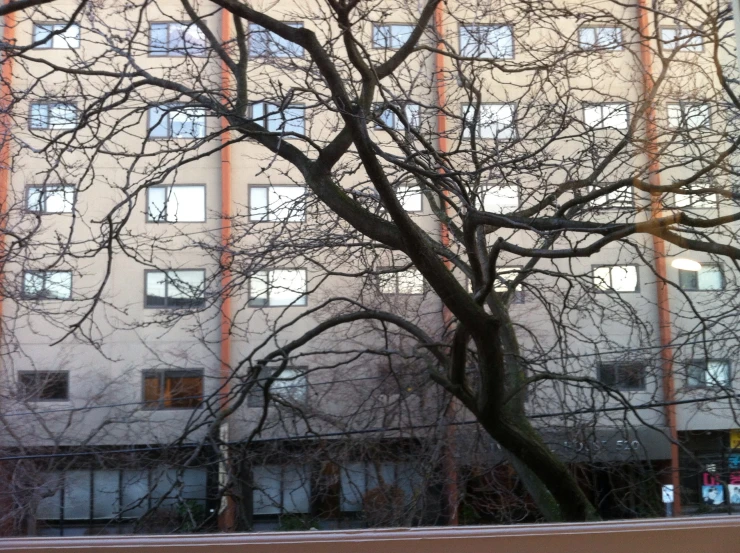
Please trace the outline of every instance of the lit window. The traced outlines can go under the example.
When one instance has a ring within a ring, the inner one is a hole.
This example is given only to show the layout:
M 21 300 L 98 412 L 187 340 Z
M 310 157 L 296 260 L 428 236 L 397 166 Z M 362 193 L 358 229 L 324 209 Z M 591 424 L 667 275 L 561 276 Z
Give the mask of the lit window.
M 396 112 L 391 109 L 385 109 L 379 116 L 379 123 L 375 125 L 378 129 L 384 127 L 399 131 L 406 130 L 406 124 L 412 129 L 419 129 L 421 126 L 421 110 L 419 105 L 405 103 L 402 107 L 406 123 L 399 117 Z M 381 104 L 375 104 L 374 109 L 378 109 Z
M 522 267 L 514 266 L 510 267 L 504 267 L 497 269 L 496 278 L 493 287 L 493 291 L 499 294 L 503 294 L 509 292 L 511 284 L 520 274 Z M 513 303 L 523 303 L 525 300 L 525 294 L 521 284 L 518 284 L 515 289 L 512 297 Z
M 305 108 L 301 105 L 292 105 L 282 108 L 270 103 L 260 102 L 251 105 L 251 115 L 255 122 L 264 126 L 270 132 L 279 132 L 284 134 L 293 133 L 303 135 L 305 132 Z
M 403 185 L 396 188 L 396 195 L 405 211 L 412 212 L 422 212 L 422 195 L 421 188 L 417 186 L 407 186 Z
M 188 107 L 173 104 L 149 108 L 150 138 L 204 138 L 206 129 L 206 116 L 204 108 Z
M 481 104 L 476 118 L 474 106 L 468 105 L 463 107 L 463 122 L 464 126 L 463 135 L 465 138 L 469 138 L 474 128 L 477 136 L 481 138 L 512 139 L 515 135 L 514 122 L 514 104 Z
M 341 512 L 356 512 L 361 511 L 368 492 L 374 492 L 381 505 L 391 505 L 399 500 L 399 492 L 401 492 L 404 502 L 408 502 L 418 493 L 423 481 L 422 476 L 412 463 L 374 462 L 357 462 L 344 464 L 341 468 L 340 474 L 341 496 Z
M 488 212 L 496 214 L 502 214 L 514 212 L 519 209 L 520 202 L 518 186 L 510 186 L 505 185 L 488 187 L 483 196 L 483 209 Z
M 33 29 L 33 43 L 42 42 L 37 45 L 33 48 L 40 49 L 77 49 L 80 45 L 80 26 L 75 24 L 62 23 L 64 24 L 34 24 Z
M 69 372 L 65 371 L 18 371 L 19 387 L 19 394 L 25 401 L 61 401 L 68 400 L 69 396 Z
M 159 308 L 171 307 L 178 308 L 198 307 L 204 304 L 205 270 L 175 270 L 171 271 L 146 271 L 146 295 L 145 306 Z
M 598 366 L 598 378 L 601 383 L 612 388 L 623 390 L 641 390 L 645 388 L 645 364 L 638 362 L 620 362 L 618 363 L 605 363 Z
M 75 194 L 75 189 L 73 186 L 61 185 L 48 185 L 46 186 L 32 186 L 27 189 L 27 210 L 40 213 L 72 213 Z
M 595 267 L 593 271 L 593 277 L 595 285 L 600 289 L 606 291 L 629 292 L 637 291 L 638 287 L 638 278 L 637 267 L 633 265 L 615 265 L 611 266 L 603 266 Z
M 669 126 L 673 128 L 692 129 L 706 127 L 710 127 L 710 107 L 708 104 L 688 103 L 673 103 L 667 105 L 668 120 Z
M 305 198 L 306 188 L 298 186 L 266 186 L 250 186 L 250 202 L 249 206 L 250 220 L 255 221 L 275 221 L 296 222 L 305 221 Z
M 405 42 L 409 39 L 414 30 L 414 26 L 403 24 L 373 24 L 372 41 L 374 48 L 383 49 L 398 49 L 402 47 Z
M 627 104 L 617 103 L 603 103 L 601 104 L 586 104 L 584 107 L 584 121 L 587 126 L 596 129 L 606 129 L 610 128 L 624 130 L 628 129 L 628 109 Z
M 724 386 L 730 384 L 730 364 L 728 360 L 692 360 L 689 364 L 687 370 L 687 384 L 691 387 L 701 387 Z
M 249 39 L 249 53 L 250 57 L 278 57 L 282 58 L 301 57 L 304 55 L 303 47 L 267 30 L 256 24 L 250 24 L 249 27 L 250 34 Z M 302 28 L 304 23 L 284 23 L 292 28 Z
M 660 29 L 660 37 L 663 44 L 663 48 L 667 50 L 673 50 L 680 49 L 688 51 L 699 52 L 703 51 L 703 41 L 702 36 L 690 28 L 678 27 L 664 27 Z
M 175 23 L 152 23 L 150 27 L 149 48 L 150 55 L 155 56 L 204 56 L 206 52 L 206 39 L 201 29 L 194 23 L 187 24 Z
M 249 305 L 254 307 L 263 306 L 305 306 L 307 302 L 307 279 L 305 270 L 285 269 L 276 269 L 256 272 L 249 280 Z
M 57 130 L 74 129 L 78 122 L 78 110 L 76 104 L 66 103 L 32 103 L 30 114 L 30 129 L 36 129 Z
M 202 401 L 203 393 L 203 371 L 183 370 L 148 370 L 143 372 L 144 384 L 144 397 L 145 407 L 151 409 L 168 409 L 177 408 L 190 409 L 199 407 Z
M 310 465 L 263 465 L 252 467 L 253 489 L 252 503 L 254 515 L 271 515 L 291 513 L 308 513 L 310 509 L 311 487 L 311 476 Z
M 158 186 L 149 188 L 147 194 L 148 199 L 147 220 L 153 222 L 205 222 L 205 187 L 198 185 L 177 185 L 175 186 Z
M 469 25 L 471 26 L 460 26 L 460 51 L 462 56 L 467 57 L 500 58 L 514 58 L 514 48 L 512 27 L 505 25 Z
M 703 209 L 717 209 L 718 205 L 718 199 L 716 193 L 701 193 L 700 190 L 705 187 L 700 183 L 693 183 L 686 188 L 697 188 L 696 192 L 686 194 L 674 193 L 674 203 L 676 207 L 684 208 Z
M 307 378 L 305 373 L 305 369 L 293 368 L 284 368 L 277 377 L 272 380 L 269 389 L 271 395 L 292 403 L 300 403 L 305 402 L 307 394 Z M 247 399 L 248 407 L 264 407 L 265 392 L 264 388 L 272 377 L 276 369 L 275 367 L 269 367 L 262 370 L 255 386 L 251 389 Z
M 72 282 L 72 273 L 69 271 L 24 271 L 23 276 L 23 296 L 28 299 L 56 299 L 65 300 L 71 298 Z
M 380 288 L 381 292 L 385 294 L 394 294 L 417 295 L 424 293 L 424 279 L 420 272 L 415 268 L 397 272 L 382 272 L 378 275 Z
M 579 44 L 582 49 L 598 49 L 621 50 L 623 44 L 622 29 L 618 27 L 581 27 L 579 30 Z
M 598 196 L 592 201 L 594 205 L 608 209 L 620 209 L 632 207 L 634 200 L 631 187 L 625 186 Z M 595 187 L 589 187 L 589 193 L 590 193 L 597 189 Z
M 700 271 L 679 270 L 679 282 L 681 289 L 689 291 L 700 291 L 723 290 L 725 285 L 723 272 L 718 264 L 702 264 Z

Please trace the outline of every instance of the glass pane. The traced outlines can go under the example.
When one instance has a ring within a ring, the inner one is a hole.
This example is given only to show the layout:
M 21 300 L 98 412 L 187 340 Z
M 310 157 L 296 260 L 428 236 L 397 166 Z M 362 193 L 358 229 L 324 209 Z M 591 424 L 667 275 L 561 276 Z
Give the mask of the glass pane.
M 252 473 L 254 486 L 253 491 L 253 512 L 255 515 L 266 514 L 279 514 L 281 511 L 281 467 L 273 465 L 253 466 Z
M 33 211 L 37 211 L 44 212 L 43 197 L 43 189 L 34 187 L 30 187 L 27 192 L 27 209 Z
M 396 273 L 383 273 L 378 275 L 379 285 L 380 291 L 385 294 L 393 294 L 397 293 L 397 277 Z
M 36 48 L 53 48 L 52 40 L 48 40 L 49 35 L 52 31 L 54 25 L 34 25 L 33 32 L 33 41 L 37 42 L 46 40 L 43 44 L 36 46 Z
M 64 517 L 66 520 L 79 519 L 90 519 L 91 483 L 90 470 L 72 470 L 65 473 Z
M 305 296 L 301 296 L 306 290 L 305 272 L 301 270 L 273 270 L 271 273 L 270 305 L 274 306 L 299 305 L 305 305 Z
M 602 290 L 609 290 L 611 287 L 611 268 L 607 266 L 602 267 L 598 267 L 594 268 L 593 272 L 594 278 L 594 282 L 597 287 Z
M 310 472 L 308 465 L 296 466 L 289 465 L 284 467 L 283 476 L 283 512 L 288 513 L 308 513 L 310 509 Z
M 249 297 L 250 297 L 249 302 L 252 305 L 267 305 L 269 295 L 268 291 L 269 287 L 269 276 L 267 271 L 259 271 L 252 276 L 249 281 L 250 292 Z
M 255 24 L 249 24 L 249 53 L 250 57 L 262 57 L 269 54 L 269 36 L 267 31 L 263 28 Z
M 489 188 L 484 195 L 484 210 L 493 213 L 498 214 L 509 213 L 518 209 L 519 205 L 519 199 L 518 188 L 511 186 L 500 186 L 502 187 Z
M 177 499 L 179 492 L 177 473 L 177 469 L 160 469 L 151 472 L 152 481 L 151 504 L 153 508 L 163 497 L 161 507 L 170 507 L 174 505 L 179 501 Z
M 71 272 L 65 271 L 52 271 L 47 273 L 46 278 L 46 288 L 45 292 L 47 297 L 57 299 L 68 299 L 71 297 L 72 277 Z
M 396 49 L 401 48 L 405 42 L 409 39 L 413 31 L 414 27 L 410 25 L 392 25 L 391 30 L 390 39 L 391 37 L 390 47 Z
M 698 272 L 695 271 L 679 270 L 679 284 L 682 289 L 687 290 L 696 290 L 698 287 Z
M 168 273 L 168 281 L 167 293 L 168 299 L 167 304 L 170 306 L 190 306 L 202 304 L 205 280 L 205 276 L 204 271 L 198 270 L 187 270 L 183 271 L 172 271 Z
M 713 385 L 725 385 L 729 383 L 729 362 L 721 360 L 713 360 L 707 362 L 707 368 L 708 384 Z
M 30 123 L 31 128 L 44 129 L 49 127 L 49 106 L 46 104 L 31 104 Z
M 166 221 L 166 195 L 169 188 L 163 187 L 153 187 L 148 189 L 148 200 L 147 219 L 151 221 Z
M 152 24 L 150 28 L 150 53 L 156 55 L 166 55 L 168 48 L 168 25 L 166 24 L 156 23 L 158 24 Z
M 80 47 L 80 29 L 78 25 L 71 25 L 62 33 L 54 37 L 54 48 L 66 48 L 75 49 Z M 60 25 L 59 30 L 63 29 L 65 25 Z
M 305 111 L 303 107 L 291 106 L 282 111 L 280 124 L 284 133 L 288 133 L 290 132 L 300 134 L 304 134 L 305 130 Z
M 72 208 L 74 196 L 74 189 L 71 187 L 53 187 L 51 188 L 47 188 L 45 196 L 45 211 L 49 213 L 68 213 L 72 212 Z
M 203 110 L 199 108 L 182 108 L 181 110 L 171 112 L 170 116 L 172 128 L 172 137 L 177 138 L 202 138 L 205 134 L 205 123 Z
M 708 105 L 702 104 L 704 105 L 690 105 L 685 107 L 686 127 L 692 129 L 707 126 L 709 125 L 709 114 L 710 110 Z
M 612 286 L 615 291 L 635 291 L 637 288 L 637 271 L 635 266 L 613 266 L 611 269 Z
M 122 502 L 121 517 L 139 517 L 145 513 L 148 509 L 148 498 L 149 492 L 148 475 L 148 471 L 144 470 L 124 470 L 122 473 Z
M 618 27 L 606 27 L 597 29 L 597 42 L 599 46 L 605 48 L 620 49 L 622 44 L 622 29 Z
M 688 386 L 695 387 L 705 386 L 705 378 L 706 374 L 705 367 L 703 363 L 691 363 L 687 369 L 687 382 Z
M 410 270 L 403 271 L 397 274 L 398 284 L 398 294 L 422 294 L 424 289 L 424 282 L 421 273 L 415 269 L 408 269 Z
M 203 380 L 201 375 L 196 376 L 166 377 L 165 387 L 169 390 L 170 405 L 167 407 L 178 408 L 195 408 L 200 405 L 202 397 L 202 388 Z
M 77 107 L 71 104 L 63 104 L 51 104 L 49 108 L 49 126 L 58 129 L 67 129 L 74 128 L 77 120 Z
M 207 497 L 207 473 L 205 469 L 195 468 L 187 468 L 182 471 L 182 490 L 181 494 L 183 499 L 204 501 Z
M 362 510 L 363 498 L 367 490 L 366 483 L 366 471 L 364 463 L 350 463 L 342 467 L 340 473 L 341 499 L 341 511 L 346 512 L 354 512 Z
M 166 206 L 166 220 L 170 222 L 199 222 L 205 220 L 205 187 L 201 186 L 174 186 L 169 189 Z
M 268 220 L 268 187 L 250 187 L 250 202 L 249 206 L 250 212 L 250 219 L 254 221 Z
M 160 401 L 163 397 L 163 392 L 161 389 L 161 379 L 159 374 L 149 374 L 144 377 L 144 400 L 146 403 L 145 407 L 152 408 L 156 408 L 160 406 Z
M 373 46 L 376 48 L 389 48 L 391 44 L 391 27 L 388 25 L 373 25 Z
M 667 107 L 667 113 L 669 125 L 674 128 L 680 127 L 682 123 L 682 116 L 681 109 L 679 104 L 669 104 Z
M 262 102 L 258 102 L 251 105 L 251 116 L 254 121 L 264 126 L 266 123 L 263 118 L 266 116 L 266 104 Z
M 604 121 L 603 125 L 606 127 L 618 129 L 626 129 L 628 126 L 627 106 L 623 104 L 608 104 L 604 106 Z
M 715 265 L 704 265 L 698 273 L 696 273 L 698 281 L 698 288 L 701 290 L 719 290 L 723 289 L 723 275 L 719 266 Z
M 279 378 L 273 381 L 271 388 L 271 392 L 288 400 L 299 402 L 304 401 L 306 396 L 306 377 L 296 369 L 285 368 L 280 374 Z
M 164 272 L 148 272 L 146 275 L 146 306 L 166 306 L 166 278 Z
M 44 275 L 42 272 L 34 271 L 28 271 L 24 273 L 23 290 L 24 295 L 28 297 L 37 297 L 42 295 L 44 290 Z
M 674 28 L 661 28 L 660 33 L 661 41 L 664 43 L 663 46 L 666 49 L 673 50 L 676 46 L 675 40 L 676 41 L 678 34 L 678 30 Z
M 596 45 L 596 28 L 580 28 L 579 31 L 579 43 L 582 48 L 590 48 Z
M 279 220 L 292 222 L 304 220 L 304 215 L 305 203 L 303 198 L 305 193 L 305 188 L 297 186 L 278 186 L 269 188 L 269 207 L 271 220 Z
M 414 104 L 406 104 L 404 107 L 405 111 L 405 115 L 408 123 L 413 129 L 419 129 L 421 126 L 421 106 Z
M 153 138 L 165 138 L 169 137 L 169 119 L 170 115 L 166 107 L 151 107 L 149 110 L 149 114 L 150 136 Z
M 183 37 L 183 43 L 188 54 L 195 56 L 201 56 L 205 54 L 205 47 L 206 41 L 205 36 L 199 27 L 195 25 L 189 25 L 186 30 Z
M 406 186 L 399 186 L 397 189 L 397 196 L 400 201 L 402 206 L 406 211 L 413 212 L 418 212 L 422 211 L 422 195 L 420 187 L 414 186 L 410 187 Z
M 181 24 L 170 24 L 169 26 L 168 47 L 170 55 L 184 55 L 185 53 L 184 37 L 186 26 Z
M 61 500 L 63 484 L 64 482 L 62 473 L 46 473 L 43 484 L 39 488 L 39 494 L 40 500 L 37 507 L 36 516 L 39 520 L 56 520 L 61 518 Z
M 97 470 L 93 472 L 94 481 L 93 506 L 93 518 L 111 518 L 117 514 L 120 510 L 119 491 L 119 471 L 115 470 Z

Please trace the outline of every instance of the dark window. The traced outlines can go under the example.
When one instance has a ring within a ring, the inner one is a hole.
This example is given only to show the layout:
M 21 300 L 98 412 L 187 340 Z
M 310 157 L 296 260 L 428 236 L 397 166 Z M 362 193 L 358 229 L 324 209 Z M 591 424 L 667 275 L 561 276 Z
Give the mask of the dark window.
M 201 371 L 153 370 L 144 372 L 144 399 L 146 408 L 161 409 L 169 409 L 173 408 L 190 409 L 199 407 L 203 397 L 203 375 Z
M 630 362 L 626 363 L 616 363 L 602 364 L 598 366 L 598 379 L 605 385 L 616 389 L 627 390 L 642 390 L 645 386 L 645 365 L 638 362 Z
M 269 390 L 272 396 L 275 396 L 292 403 L 301 403 L 305 401 L 307 393 L 307 378 L 305 374 L 305 368 L 288 367 L 282 370 L 279 376 L 272 381 Z M 259 408 L 264 407 L 265 403 L 264 387 L 277 367 L 269 367 L 262 370 L 255 385 L 250 391 L 247 400 L 247 407 Z
M 31 401 L 54 401 L 67 400 L 69 395 L 68 390 L 68 379 L 69 373 L 65 371 L 29 371 L 27 372 L 19 372 L 19 378 L 20 392 L 24 399 Z
M 167 272 L 153 271 L 146 272 L 146 296 L 145 303 L 146 307 L 170 307 L 181 308 L 198 307 L 204 304 L 205 270 L 176 270 Z
M 687 385 L 690 387 L 700 387 L 723 386 L 728 385 L 730 381 L 730 364 L 728 360 L 718 359 L 697 359 L 690 362 L 687 368 Z

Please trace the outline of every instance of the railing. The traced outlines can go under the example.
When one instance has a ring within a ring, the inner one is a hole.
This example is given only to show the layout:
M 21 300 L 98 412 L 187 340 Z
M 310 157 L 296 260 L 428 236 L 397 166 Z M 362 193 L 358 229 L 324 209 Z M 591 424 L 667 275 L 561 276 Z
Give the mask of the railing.
M 97 537 L 42 538 L 17 538 L 0 540 L 0 552 L 55 551 L 142 553 L 428 553 L 740 553 L 740 516 L 705 517 L 590 523 L 471 527 L 437 527 L 431 528 L 238 534 L 103 536 Z

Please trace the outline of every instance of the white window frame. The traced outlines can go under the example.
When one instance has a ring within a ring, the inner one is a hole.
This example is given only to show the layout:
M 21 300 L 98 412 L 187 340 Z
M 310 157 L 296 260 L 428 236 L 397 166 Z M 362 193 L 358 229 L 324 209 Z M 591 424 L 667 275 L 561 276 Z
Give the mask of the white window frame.
M 629 127 L 629 107 L 627 103 L 615 102 L 607 102 L 605 103 L 584 103 L 583 108 L 583 119 L 586 126 L 592 129 L 603 129 L 608 130 L 612 129 L 621 130 L 627 130 Z
M 388 295 L 423 295 L 426 288 L 424 278 L 418 269 L 413 267 L 408 269 L 392 272 L 391 268 L 383 268 L 379 269 L 378 278 L 379 286 L 381 293 Z
M 166 271 L 148 270 L 145 271 L 144 302 L 144 307 L 152 309 L 182 309 L 202 307 L 205 303 L 205 291 L 206 271 L 203 269 L 175 269 Z M 161 282 L 156 283 L 164 286 L 164 296 L 162 296 L 165 305 L 158 305 L 149 302 L 149 290 L 150 278 L 162 278 Z M 195 288 L 182 277 L 188 276 L 192 277 L 197 274 L 200 275 L 199 292 L 198 296 L 188 296 L 178 297 L 177 294 L 185 294 L 192 291 L 185 288 Z M 182 299 L 182 304 L 174 303 Z M 183 283 L 182 287 L 178 286 L 178 283 Z M 170 292 L 171 287 L 174 291 Z
M 25 270 L 23 273 L 23 285 L 22 283 L 23 297 L 26 299 L 41 300 L 69 300 L 72 296 L 72 272 L 60 270 Z M 29 289 L 33 286 L 33 290 Z
M 515 54 L 513 28 L 510 24 L 473 24 L 471 25 L 460 25 L 459 29 L 460 49 L 460 55 L 464 57 L 477 58 L 513 59 Z
M 51 214 L 72 213 L 74 206 L 76 191 L 75 186 L 60 184 L 50 185 L 28 186 L 26 190 L 26 209 L 31 212 L 42 214 Z M 52 207 L 50 208 L 50 204 L 59 208 Z
M 687 368 L 687 386 L 691 388 L 703 388 L 729 385 L 732 379 L 730 359 L 712 359 L 694 359 L 689 362 Z
M 34 46 L 34 49 L 78 49 L 80 46 L 80 27 L 78 24 L 60 23 L 34 23 L 32 32 L 33 39 L 33 43 L 41 43 Z M 49 38 L 52 33 L 59 33 L 54 35 Z
M 711 128 L 711 108 L 709 104 L 698 102 L 673 102 L 666 105 L 667 110 L 668 126 L 674 129 L 690 130 L 704 128 Z
M 305 55 L 303 47 L 297 44 L 286 40 L 274 33 L 265 29 L 259 25 L 254 23 L 249 23 L 248 54 L 250 58 L 301 58 Z M 282 22 L 286 25 L 296 28 L 303 28 L 303 22 Z
M 202 222 L 206 222 L 206 189 L 205 185 L 184 185 L 174 185 L 154 186 L 147 188 L 146 201 L 147 208 L 146 215 L 147 222 L 160 223 L 171 223 Z M 200 194 L 199 198 L 202 213 L 197 217 L 186 218 L 178 217 L 178 207 L 181 203 L 178 194 L 182 194 L 183 201 L 193 199 L 187 198 L 184 194 L 186 191 L 193 192 L 197 195 L 199 190 Z M 163 195 L 161 210 L 159 206 L 153 205 L 160 199 L 153 199 L 153 196 L 160 193 L 161 190 Z
M 476 133 L 478 138 L 484 139 L 511 140 L 516 138 L 515 119 L 515 105 L 512 103 L 481 103 L 479 111 L 479 119 L 476 123 Z M 470 138 L 471 134 L 471 126 L 467 123 L 472 123 L 469 118 L 475 115 L 474 105 L 464 105 L 462 113 L 463 129 L 463 138 Z M 487 124 L 481 124 L 485 120 Z M 503 118 L 498 116 L 503 114 Z
M 640 291 L 639 272 L 637 265 L 628 264 L 626 265 L 614 264 L 616 265 L 597 265 L 592 267 L 593 279 L 593 283 L 600 291 L 605 292 L 632 293 Z M 622 280 L 629 278 L 631 281 L 634 276 L 634 288 L 615 288 L 615 275 Z M 614 274 L 622 271 L 624 275 Z
M 264 101 L 252 103 L 250 109 L 251 118 L 257 123 L 263 125 L 268 132 L 286 134 L 291 132 L 301 135 L 305 134 L 306 121 L 305 108 L 304 104 L 292 104 L 282 108 L 275 104 Z
M 252 466 L 252 503 L 254 516 L 294 514 L 309 514 L 311 506 L 311 468 L 309 464 L 298 465 L 294 464 L 284 465 L 267 465 Z M 266 491 L 272 483 L 271 493 Z
M 79 121 L 79 111 L 76 103 L 62 102 L 32 102 L 30 106 L 29 128 L 33 130 L 67 130 L 76 128 Z M 70 117 L 73 113 L 74 117 Z
M 679 49 L 683 51 L 696 52 L 702 52 L 704 48 L 702 35 L 696 34 L 693 29 L 685 27 L 680 26 L 660 26 L 660 39 L 663 49 L 671 51 Z
M 188 24 L 176 22 L 151 22 L 149 29 L 149 55 L 153 57 L 182 57 L 186 56 L 199 57 L 204 57 L 207 53 L 206 37 L 202 30 L 193 22 Z M 164 27 L 167 36 L 166 43 L 162 44 L 158 43 L 155 45 L 154 33 L 156 28 L 158 30 Z
M 402 47 L 410 37 L 415 28 L 413 24 L 393 23 L 372 23 L 372 48 L 377 49 L 396 50 Z
M 278 269 L 267 269 L 258 271 L 249 278 L 249 293 L 248 306 L 253 307 L 298 307 L 307 305 L 307 288 L 308 284 L 307 273 L 306 269 L 280 268 Z M 297 278 L 302 290 L 298 291 L 293 289 L 294 282 L 290 284 L 290 289 L 287 285 L 273 284 L 289 278 L 293 281 Z M 273 290 L 280 290 L 291 295 L 285 298 L 273 299 Z
M 253 222 L 273 222 L 277 221 L 288 222 L 305 222 L 306 187 L 291 185 L 249 185 L 249 219 Z
M 586 50 L 609 50 L 616 51 L 623 50 L 623 31 L 621 27 L 605 26 L 583 26 L 578 29 L 578 38 L 580 48 Z M 589 35 L 594 35 L 592 40 Z

